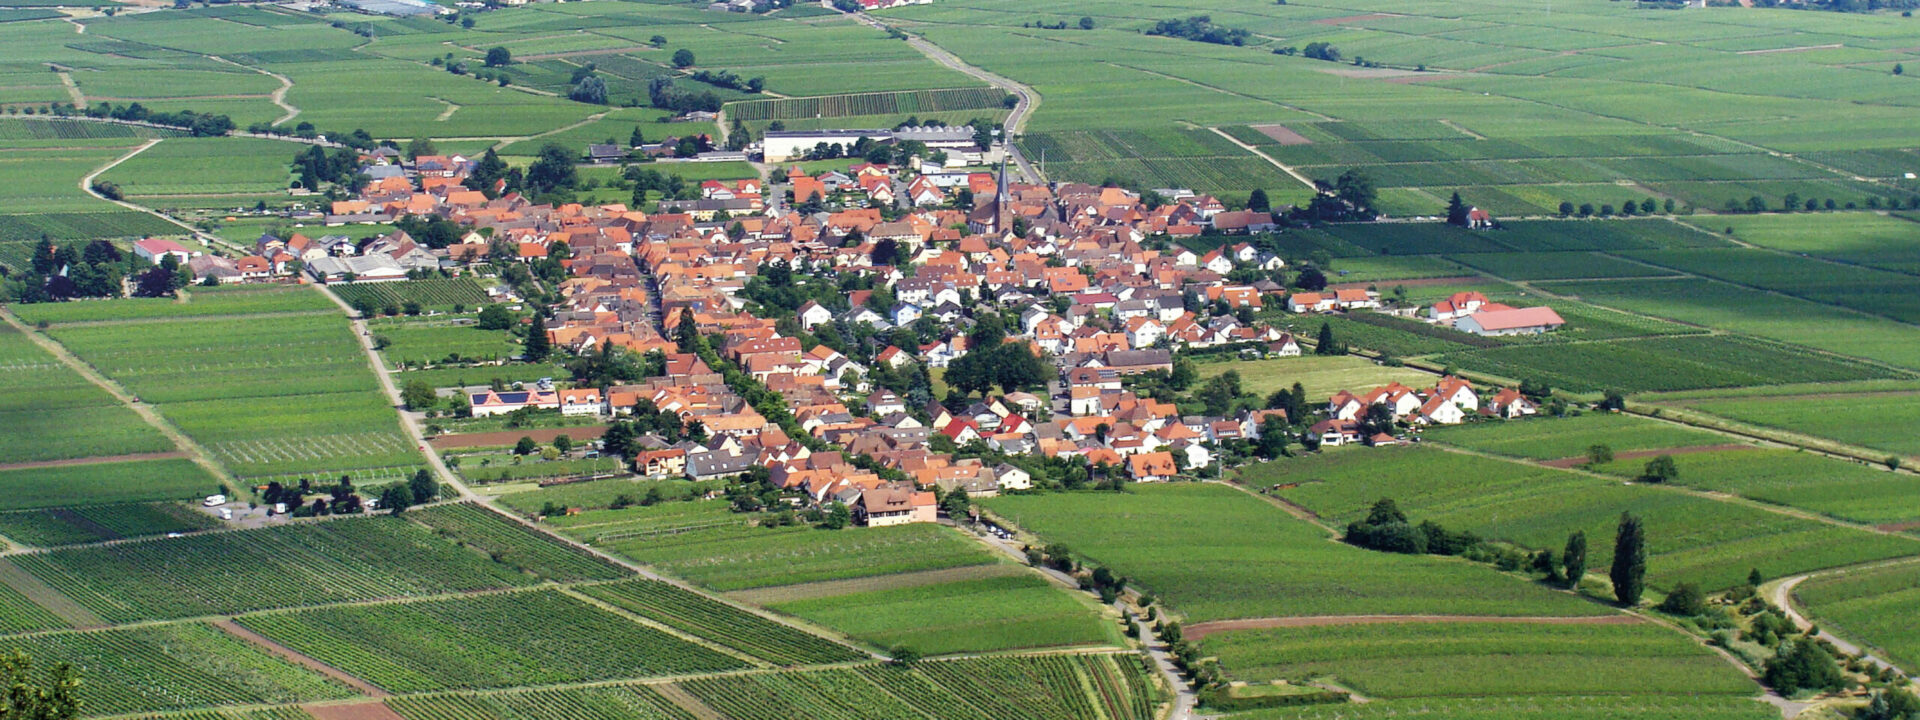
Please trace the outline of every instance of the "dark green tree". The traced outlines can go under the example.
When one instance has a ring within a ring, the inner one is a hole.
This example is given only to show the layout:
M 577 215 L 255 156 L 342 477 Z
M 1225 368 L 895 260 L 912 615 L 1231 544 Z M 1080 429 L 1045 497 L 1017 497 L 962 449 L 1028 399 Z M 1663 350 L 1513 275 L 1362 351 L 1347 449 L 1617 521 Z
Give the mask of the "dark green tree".
M 1846 687 L 1847 680 L 1834 658 L 1827 650 L 1810 638 L 1798 638 L 1784 642 L 1774 656 L 1765 662 L 1762 681 L 1783 696 L 1792 696 L 1803 691 L 1836 691 Z
M 1661 483 L 1666 483 L 1677 479 L 1678 473 L 1677 466 L 1672 456 L 1668 455 L 1660 455 L 1648 461 L 1640 478 L 1642 482 Z
M 82 682 L 72 665 L 59 663 L 42 672 L 36 672 L 34 663 L 28 655 L 17 650 L 8 655 L 0 656 L 0 688 L 6 689 L 0 696 L 0 717 L 9 720 L 68 720 L 77 716 L 82 708 L 82 702 L 78 696 Z
M 380 498 L 380 505 L 385 508 L 392 515 L 399 515 L 413 505 L 413 495 L 410 489 L 405 485 L 397 484 L 389 486 L 382 491 Z
M 401 392 L 401 397 L 408 410 L 420 410 L 433 406 L 437 401 L 437 394 L 431 384 L 421 379 L 414 379 L 406 382 Z
M 524 177 L 524 182 L 528 189 L 536 193 L 546 193 L 575 187 L 578 181 L 574 153 L 559 144 L 549 143 L 541 148 L 536 159 L 528 167 Z
M 511 328 L 513 324 L 513 316 L 504 306 L 495 304 L 482 308 L 478 314 L 476 328 L 483 330 L 505 330 Z
M 1318 332 L 1315 350 L 1315 354 L 1328 356 L 1335 355 L 1346 355 L 1346 348 L 1338 342 L 1331 327 L 1329 322 L 1324 321 Z
M 504 47 L 495 47 L 489 49 L 485 57 L 485 65 L 489 67 L 504 67 L 512 63 L 512 55 L 510 50 Z
M 682 48 L 674 53 L 672 57 L 672 62 L 676 68 L 686 68 L 694 65 L 696 61 L 694 53 L 689 49 Z
M 439 496 L 439 487 L 428 470 L 422 467 L 409 479 L 408 488 L 415 503 L 425 503 L 430 502 Z
M 1576 531 L 1569 536 L 1562 557 L 1563 574 L 1568 587 L 1577 587 L 1581 578 L 1585 576 L 1587 559 L 1587 541 L 1584 531 Z
M 1271 212 L 1271 207 L 1270 200 L 1266 191 L 1261 188 L 1255 188 L 1250 194 L 1247 204 L 1247 209 L 1252 211 L 1261 212 Z
M 512 454 L 523 456 L 530 455 L 539 451 L 539 444 L 529 436 L 524 436 L 517 441 Z
M 1463 227 L 1467 226 L 1469 221 L 1469 210 L 1459 194 L 1456 190 L 1449 199 L 1447 210 L 1447 224 Z
M 1621 605 L 1630 607 L 1638 604 L 1644 592 L 1644 578 L 1646 570 L 1647 552 L 1644 530 L 1640 519 L 1628 513 L 1623 513 L 1618 524 L 1610 577 L 1613 583 L 1616 598 Z

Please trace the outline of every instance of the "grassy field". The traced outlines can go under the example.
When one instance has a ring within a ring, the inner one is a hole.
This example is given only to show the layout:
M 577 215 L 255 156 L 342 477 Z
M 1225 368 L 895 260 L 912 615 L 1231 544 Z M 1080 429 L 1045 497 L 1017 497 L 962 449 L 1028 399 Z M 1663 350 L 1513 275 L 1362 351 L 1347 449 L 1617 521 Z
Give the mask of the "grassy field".
M 1885 653 L 1889 660 L 1903 667 L 1920 660 L 1920 633 L 1906 619 L 1920 608 L 1920 565 L 1906 563 L 1819 577 L 1806 581 L 1793 590 L 1794 597 L 1820 622 L 1846 637 L 1869 645 Z
M 993 512 L 1049 541 L 1063 543 L 1092 563 L 1110 566 L 1194 621 L 1292 615 L 1448 612 L 1475 615 L 1587 615 L 1605 612 L 1596 606 L 1461 562 L 1374 553 L 1333 542 L 1322 529 L 1295 518 L 1263 500 L 1225 486 L 1179 484 L 1137 487 L 1124 494 L 1078 493 L 999 497 L 985 502 Z
M 332 311 L 336 308 L 323 296 L 306 286 L 260 286 L 192 287 L 185 291 L 186 298 L 130 298 L 12 306 L 13 310 L 24 320 L 33 323 L 45 322 L 54 325 L 85 322 L 306 312 Z
M 1252 682 L 1282 679 L 1303 682 L 1325 675 L 1372 698 L 1512 696 L 1521 695 L 1752 695 L 1754 684 L 1707 648 L 1670 629 L 1650 624 L 1579 626 L 1575 625 L 1416 623 L 1240 630 L 1207 636 L 1205 646 L 1237 678 Z
M 523 593 L 484 595 L 465 598 L 254 615 L 239 618 L 244 626 L 393 692 L 411 692 L 538 685 L 726 670 L 744 666 L 744 662 L 642 625 L 591 604 L 551 589 Z
M 1721 444 L 1732 442 L 1731 438 L 1678 425 L 1629 415 L 1589 413 L 1574 417 L 1563 418 L 1537 417 L 1513 421 L 1432 427 L 1423 432 L 1426 439 L 1490 453 L 1545 460 L 1583 456 L 1592 445 L 1601 444 L 1619 452 Z
M 306 668 L 289 663 L 208 624 L 185 623 L 91 632 L 67 632 L 6 639 L 10 650 L 21 650 L 36 658 L 56 658 L 74 665 L 86 680 L 84 716 L 142 713 L 223 705 L 278 704 L 351 698 L 355 692 Z
M 920 663 L 912 671 L 876 666 L 791 673 L 741 675 L 690 680 L 676 684 L 712 709 L 736 720 L 774 720 L 801 717 L 841 720 L 911 716 L 919 705 L 938 717 L 959 720 L 1094 720 L 1101 718 L 1148 720 L 1152 715 L 1153 688 L 1133 657 L 1104 655 L 1054 655 L 1035 657 L 996 657 Z
M 1258 710 L 1235 715 L 1244 720 L 1378 720 L 1387 718 L 1426 717 L 1460 720 L 1774 720 L 1779 711 L 1751 699 L 1720 696 L 1689 697 L 1685 696 L 1529 696 L 1513 698 L 1481 698 L 1384 700 L 1362 705 L 1312 706 Z
M 0 463 L 30 462 L 172 450 L 172 444 L 158 431 L 108 393 L 95 386 L 11 326 L 0 327 L 0 389 Z M 86 433 L 72 432 L 77 426 L 89 429 Z
M 763 528 L 738 524 L 713 525 L 711 519 L 700 529 L 669 533 L 650 533 L 646 527 L 633 527 L 618 535 L 600 533 L 596 545 L 661 571 L 722 591 L 982 564 L 993 561 L 988 551 L 950 529 L 932 525 L 912 525 L 827 531 L 804 527 Z
M 1823 393 L 1713 398 L 1672 401 L 1677 405 L 1757 425 L 1807 434 L 1908 456 L 1920 454 L 1920 443 L 1909 430 L 1920 423 L 1920 405 L 1912 392 Z
M 1420 448 L 1398 448 L 1381 451 L 1351 450 L 1260 466 L 1241 473 L 1246 482 L 1300 484 L 1280 493 L 1336 523 L 1360 518 L 1378 498 L 1393 498 L 1414 520 L 1432 520 L 1447 527 L 1534 548 L 1561 548 L 1572 531 L 1584 531 L 1589 538 L 1589 568 L 1607 568 L 1614 526 L 1623 511 L 1643 518 L 1649 543 L 1648 582 L 1662 588 L 1684 581 L 1714 589 L 1741 583 L 1749 569 L 1758 568 L 1767 578 L 1920 552 L 1920 540 L 1874 534 L 1655 487 L 1623 485 L 1556 469 Z
M 220 491 L 220 482 L 200 466 L 183 459 L 159 459 L 22 469 L 0 470 L 0 510 L 16 510 L 130 502 L 193 500 Z
M 457 307 L 476 311 L 488 303 L 488 297 L 478 281 L 470 277 L 460 277 L 390 282 L 332 284 L 326 289 L 350 304 L 364 299 L 378 308 L 400 308 L 409 302 L 416 302 L 426 309 L 450 311 Z
M 1309 355 L 1298 357 L 1250 361 L 1235 360 L 1199 363 L 1197 367 L 1202 382 L 1232 370 L 1241 374 L 1243 391 L 1263 396 L 1276 390 L 1289 389 L 1297 382 L 1302 384 L 1311 398 L 1329 397 L 1341 390 L 1361 391 L 1396 381 L 1417 386 L 1432 383 L 1433 375 L 1409 368 L 1381 366 L 1368 359 L 1355 356 L 1322 357 Z
M 846 646 L 767 619 L 727 604 L 657 580 L 637 579 L 625 583 L 585 587 L 583 593 L 679 630 L 780 665 L 820 664 L 862 659 L 864 655 Z
M 1451 352 L 1437 357 L 1437 361 L 1505 378 L 1540 380 L 1556 388 L 1588 393 L 1610 390 L 1628 392 L 1661 391 L 1783 383 L 1843 381 L 1899 376 L 1894 371 L 1797 347 L 1724 335 L 1650 338 L 1611 343 L 1521 345 Z
M 1069 645 L 1113 644 L 1119 641 L 1115 627 L 1082 601 L 1031 573 L 838 595 L 771 604 L 769 608 L 838 630 L 879 647 L 907 646 L 929 655 L 968 652 L 985 652 Z
M 1810 510 L 1847 520 L 1870 524 L 1895 524 L 1920 520 L 1919 478 L 1891 472 L 1882 466 L 1838 460 L 1798 450 L 1750 450 L 1691 454 L 1674 457 L 1680 473 L 1676 482 L 1692 487 L 1727 492 L 1767 502 Z M 1646 460 L 1621 460 L 1594 468 L 1600 472 L 1635 478 L 1643 472 Z

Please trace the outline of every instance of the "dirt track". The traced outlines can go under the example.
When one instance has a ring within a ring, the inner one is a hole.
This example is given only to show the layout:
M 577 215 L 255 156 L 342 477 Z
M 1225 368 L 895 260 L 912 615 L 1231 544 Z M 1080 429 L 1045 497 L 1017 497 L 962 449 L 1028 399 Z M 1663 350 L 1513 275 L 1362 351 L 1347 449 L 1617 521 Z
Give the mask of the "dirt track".
M 1619 452 L 1614 455 L 1614 460 L 1626 460 L 1653 457 L 1661 455 L 1680 455 L 1739 450 L 1757 449 L 1755 445 L 1740 443 L 1729 443 L 1725 444 L 1708 445 L 1663 449 Z M 1572 468 L 1586 463 L 1588 460 L 1584 455 L 1539 462 L 1539 464 L 1563 469 Z
M 1477 623 L 1500 624 L 1581 625 L 1618 625 L 1639 623 L 1640 619 L 1627 615 L 1614 615 L 1567 617 L 1429 615 L 1348 615 L 1344 616 L 1311 616 L 1256 618 L 1206 622 L 1185 626 L 1181 629 L 1185 638 L 1197 640 L 1213 633 L 1235 630 L 1346 625 L 1423 623 Z
M 318 720 L 406 720 L 398 714 L 379 701 L 357 703 L 326 705 L 302 705 L 303 710 Z
M 180 451 L 146 453 L 106 456 L 96 456 L 55 460 L 0 464 L 0 471 L 97 464 L 101 463 L 167 459 L 189 458 L 190 454 Z

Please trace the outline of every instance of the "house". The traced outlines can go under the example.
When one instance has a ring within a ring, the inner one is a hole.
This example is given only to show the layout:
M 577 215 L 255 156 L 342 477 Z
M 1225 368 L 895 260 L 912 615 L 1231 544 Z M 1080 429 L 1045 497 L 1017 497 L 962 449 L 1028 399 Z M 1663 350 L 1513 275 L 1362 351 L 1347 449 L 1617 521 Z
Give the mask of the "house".
M 1490 213 L 1477 207 L 1472 207 L 1468 213 L 1468 223 L 1467 227 L 1470 229 L 1488 229 L 1494 227 L 1495 223 Z
M 604 144 L 589 144 L 587 150 L 587 157 L 590 162 L 598 164 L 618 163 L 626 158 L 627 152 L 616 145 Z
M 1538 414 L 1538 405 L 1515 389 L 1507 388 L 1499 391 L 1487 405 L 1487 412 L 1496 416 L 1510 419 L 1524 416 Z
M 172 256 L 182 265 L 186 265 L 190 259 L 201 254 L 185 247 L 171 240 L 160 238 L 146 238 L 134 243 L 133 248 L 135 255 L 156 265 L 161 263 L 164 257 Z
M 559 391 L 559 397 L 560 409 L 563 415 L 573 416 L 582 415 L 599 415 L 605 413 L 605 404 L 600 390 L 596 388 L 583 388 Z
M 1491 303 L 1485 295 L 1477 291 L 1455 292 L 1446 299 L 1434 304 L 1428 308 L 1428 315 L 1432 320 L 1446 322 L 1478 311 L 1480 307 Z
M 1288 308 L 1290 312 L 1298 313 L 1321 312 L 1332 310 L 1335 306 L 1335 298 L 1318 293 L 1293 293 L 1288 300 Z
M 1178 473 L 1178 464 L 1171 452 L 1158 451 L 1130 455 L 1127 460 L 1129 473 L 1136 482 L 1164 482 L 1172 479 Z
M 686 473 L 688 454 L 683 448 L 666 448 L 664 449 L 644 451 L 634 459 L 636 468 L 641 475 L 655 478 L 676 477 Z
M 1445 425 L 1458 424 L 1464 421 L 1465 413 L 1459 406 L 1445 397 L 1436 394 L 1425 401 L 1420 407 L 1414 418 L 1416 422 L 1427 424 L 1436 424 Z
M 1028 490 L 1032 488 L 1032 481 L 1031 474 L 1016 466 L 1006 463 L 1002 463 L 993 468 L 993 472 L 996 479 L 997 486 L 1003 490 Z
M 1359 442 L 1361 438 L 1359 431 L 1359 421 L 1349 419 L 1328 419 L 1315 424 L 1309 428 L 1309 432 L 1318 438 L 1323 446 L 1339 446 Z
M 1482 336 L 1501 336 L 1544 333 L 1561 327 L 1566 323 L 1552 308 L 1544 306 L 1498 310 L 1483 310 L 1458 319 L 1454 324 L 1455 329 Z
M 937 521 L 937 509 L 934 493 L 927 491 L 918 491 L 909 485 L 891 484 L 864 490 L 853 508 L 855 520 L 869 527 L 877 527 L 917 523 L 930 523 Z
M 800 307 L 797 314 L 798 321 L 804 329 L 811 330 L 817 326 L 830 322 L 833 318 L 832 312 L 825 307 L 812 300 L 808 301 Z
M 1297 357 L 1302 355 L 1301 348 L 1291 333 L 1284 333 L 1279 340 L 1268 344 L 1268 354 L 1280 357 Z
M 490 390 L 485 392 L 468 394 L 473 417 L 485 417 L 510 413 L 523 408 L 544 409 L 557 409 L 561 406 L 557 392 L 537 390 L 497 391 Z

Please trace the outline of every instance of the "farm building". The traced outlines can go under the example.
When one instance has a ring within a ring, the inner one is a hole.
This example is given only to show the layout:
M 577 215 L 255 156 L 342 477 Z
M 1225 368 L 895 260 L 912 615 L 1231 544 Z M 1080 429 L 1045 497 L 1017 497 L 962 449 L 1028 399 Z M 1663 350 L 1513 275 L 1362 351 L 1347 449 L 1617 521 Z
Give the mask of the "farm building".
M 191 259 L 201 253 L 192 251 L 174 241 L 160 238 L 146 238 L 134 243 L 133 248 L 136 256 L 158 265 L 164 257 L 171 255 L 182 264 L 186 264 Z
M 862 492 L 854 508 L 856 518 L 868 527 L 876 527 L 935 521 L 937 517 L 936 501 L 932 492 L 917 491 L 910 486 L 896 485 L 868 489 Z
M 802 157 L 821 144 L 836 145 L 849 148 L 864 138 L 879 142 L 887 142 L 893 140 L 893 131 L 884 129 L 861 129 L 853 130 L 768 131 L 761 142 L 765 162 L 780 162 Z
M 522 408 L 549 409 L 557 409 L 561 406 L 558 394 L 552 391 L 526 390 L 522 391 L 491 391 L 469 394 L 473 417 L 483 417 L 506 414 Z
M 1564 325 L 1565 321 L 1550 307 L 1541 306 L 1528 308 L 1485 310 L 1468 315 L 1455 321 L 1455 327 L 1461 331 L 1484 336 L 1495 336 L 1544 333 Z

